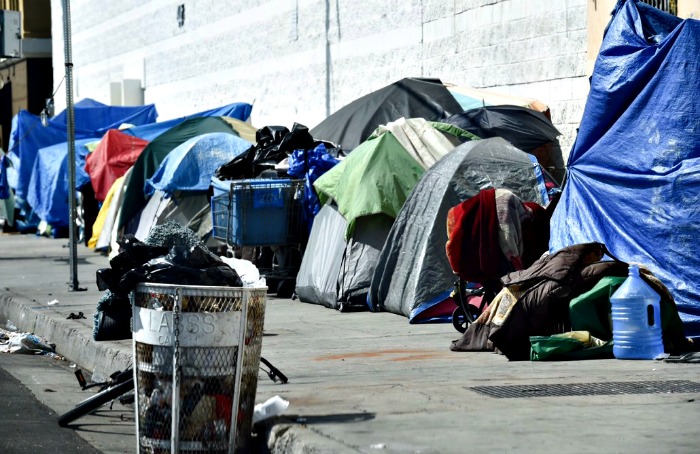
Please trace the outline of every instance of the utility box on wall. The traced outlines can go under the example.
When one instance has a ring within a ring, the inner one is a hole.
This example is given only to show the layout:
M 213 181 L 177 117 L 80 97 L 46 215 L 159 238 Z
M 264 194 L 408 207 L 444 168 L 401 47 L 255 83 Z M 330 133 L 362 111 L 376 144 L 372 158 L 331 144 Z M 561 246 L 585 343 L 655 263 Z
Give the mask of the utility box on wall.
M 141 80 L 137 79 L 125 79 L 120 82 L 110 82 L 110 104 L 113 106 L 139 106 L 144 104 L 144 91 L 141 85 Z
M 21 15 L 19 11 L 5 10 L 0 10 L 0 58 L 19 58 L 21 55 Z
M 127 106 L 139 106 L 144 104 L 144 91 L 141 85 L 141 80 L 135 79 L 124 79 L 122 82 L 122 105 Z

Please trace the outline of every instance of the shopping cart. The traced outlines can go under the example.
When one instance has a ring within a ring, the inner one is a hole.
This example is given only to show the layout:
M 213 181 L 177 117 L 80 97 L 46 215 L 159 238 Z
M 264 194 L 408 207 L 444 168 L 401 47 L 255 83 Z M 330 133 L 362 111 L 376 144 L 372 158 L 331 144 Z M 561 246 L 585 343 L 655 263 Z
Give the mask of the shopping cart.
M 222 189 L 220 182 L 214 185 L 214 195 L 211 200 L 211 206 L 214 238 L 226 243 L 231 255 L 237 252 L 245 258 L 251 258 L 267 281 L 268 287 L 281 296 L 287 297 L 292 295 L 295 281 L 303 253 L 303 232 L 302 205 L 304 186 L 304 180 L 280 179 L 250 179 L 231 181 L 228 190 Z M 243 248 L 254 251 L 250 257 L 244 257 Z

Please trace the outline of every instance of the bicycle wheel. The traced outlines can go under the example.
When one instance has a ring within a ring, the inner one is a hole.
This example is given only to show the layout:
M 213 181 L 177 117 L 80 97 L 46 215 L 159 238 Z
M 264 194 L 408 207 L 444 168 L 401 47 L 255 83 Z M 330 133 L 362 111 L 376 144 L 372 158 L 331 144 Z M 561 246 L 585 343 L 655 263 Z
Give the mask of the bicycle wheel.
M 73 421 L 93 411 L 113 399 L 121 395 L 134 388 L 133 377 L 124 382 L 100 392 L 81 402 L 74 408 L 59 417 L 58 422 L 59 426 L 64 427 Z

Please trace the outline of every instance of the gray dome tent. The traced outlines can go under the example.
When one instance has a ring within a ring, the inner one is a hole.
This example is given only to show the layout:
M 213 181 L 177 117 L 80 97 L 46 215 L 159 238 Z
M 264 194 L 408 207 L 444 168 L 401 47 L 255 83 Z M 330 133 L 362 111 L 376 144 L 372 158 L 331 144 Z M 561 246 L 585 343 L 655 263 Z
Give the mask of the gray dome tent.
M 487 188 L 502 188 L 511 190 L 524 201 L 534 201 L 543 205 L 548 201 L 543 175 L 535 157 L 516 148 L 501 137 L 463 143 L 441 159 L 423 175 L 401 209 L 381 252 L 370 287 L 369 304 L 373 310 L 383 310 L 407 316 L 411 322 L 428 321 L 436 311 L 427 310 L 445 301 L 453 287 L 454 277 L 446 256 L 445 247 L 447 240 L 446 222 L 449 209 Z

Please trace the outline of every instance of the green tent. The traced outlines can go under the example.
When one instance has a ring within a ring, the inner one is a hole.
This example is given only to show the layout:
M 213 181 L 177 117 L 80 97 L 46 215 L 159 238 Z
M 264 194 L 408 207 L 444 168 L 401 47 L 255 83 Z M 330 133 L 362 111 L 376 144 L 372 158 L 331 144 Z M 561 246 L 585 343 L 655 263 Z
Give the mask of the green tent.
M 179 145 L 192 138 L 203 134 L 217 132 L 234 134 L 239 135 L 232 128 L 231 124 L 221 117 L 197 117 L 188 119 L 160 135 L 147 145 L 134 164 L 128 181 L 125 185 L 125 191 L 118 226 L 122 228 L 145 207 L 147 200 L 144 191 L 145 181 L 153 175 L 167 155 Z
M 351 237 L 359 217 L 378 214 L 383 214 L 395 219 L 409 194 L 423 174 L 426 168 L 453 148 L 461 141 L 472 139 L 476 137 L 454 126 L 428 122 L 422 119 L 402 119 L 385 127 L 381 127 L 367 140 L 354 149 L 350 155 L 316 181 L 314 185 L 322 205 L 332 200 L 337 204 L 339 211 L 347 221 L 346 239 Z

